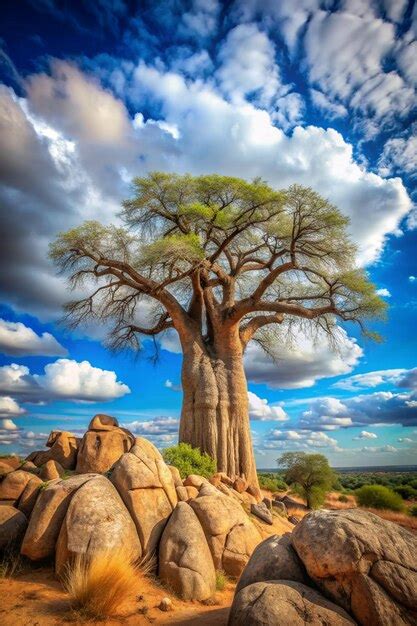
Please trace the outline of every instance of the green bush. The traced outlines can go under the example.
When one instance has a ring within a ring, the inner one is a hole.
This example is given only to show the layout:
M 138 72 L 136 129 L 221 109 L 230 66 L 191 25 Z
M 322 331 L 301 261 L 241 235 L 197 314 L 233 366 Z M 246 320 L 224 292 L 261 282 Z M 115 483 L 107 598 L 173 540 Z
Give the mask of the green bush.
M 167 448 L 163 452 L 163 457 L 166 463 L 175 466 L 179 471 L 182 479 L 191 474 L 196 474 L 208 478 L 216 472 L 216 461 L 210 457 L 206 452 L 202 454 L 198 448 L 192 448 L 190 444 L 181 443 L 177 445 Z
M 379 485 L 364 485 L 357 490 L 355 494 L 359 505 L 365 507 L 381 509 L 386 509 L 394 511 L 402 511 L 404 508 L 404 504 L 401 496 L 385 486 Z
M 339 502 L 346 503 L 350 500 L 348 498 L 347 495 L 343 494 L 342 494 L 338 497 Z
M 227 581 L 227 577 L 225 573 L 221 570 L 216 570 L 216 590 L 219 591 L 223 591 L 226 585 Z
M 401 485 L 399 486 L 394 488 L 394 491 L 404 499 L 408 500 L 412 500 L 417 499 L 417 490 L 411 486 L 409 485 Z
M 409 514 L 414 517 L 417 517 L 417 505 L 414 505 L 409 508 Z
M 288 487 L 279 474 L 270 472 L 272 473 L 258 473 L 259 486 L 263 489 L 268 490 L 272 492 L 279 491 L 287 491 Z

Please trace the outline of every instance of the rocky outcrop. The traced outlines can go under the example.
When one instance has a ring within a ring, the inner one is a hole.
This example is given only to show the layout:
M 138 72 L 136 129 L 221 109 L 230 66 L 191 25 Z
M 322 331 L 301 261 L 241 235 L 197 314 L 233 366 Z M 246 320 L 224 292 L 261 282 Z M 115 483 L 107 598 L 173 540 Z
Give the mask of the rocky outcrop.
M 0 501 L 6 501 L 11 504 L 16 503 L 21 496 L 26 486 L 34 477 L 32 473 L 21 470 L 17 470 L 7 474 L 0 484 Z
M 80 476 L 74 476 L 66 480 L 53 481 L 47 485 L 45 489 L 41 489 L 35 504 L 22 544 L 21 553 L 32 560 L 40 560 L 54 555 L 56 542 L 71 499 L 78 488 L 95 476 L 94 473 Z
M 76 472 L 80 474 L 92 472 L 99 473 L 103 473 L 109 470 L 120 458 L 125 453 L 129 451 L 134 443 L 134 436 L 127 429 L 120 428 L 116 419 L 107 415 L 98 414 L 90 422 L 89 429 L 84 435 L 81 441 L 78 452 L 76 468 Z
M 117 489 L 129 511 L 136 526 L 144 555 L 152 554 L 155 550 L 166 523 L 177 503 L 178 499 L 172 473 L 164 462 L 160 453 L 150 442 L 142 438 L 136 438 L 135 443 L 130 452 L 123 455 L 113 468 L 111 480 Z
M 214 594 L 216 585 L 215 571 L 210 551 L 202 528 L 196 515 L 190 505 L 185 502 L 179 502 L 169 520 L 165 528 L 161 539 L 159 551 L 159 575 L 162 581 L 175 591 L 180 597 L 186 600 L 206 600 Z
M 213 486 L 208 483 L 202 486 L 199 496 L 191 501 L 190 504 L 197 516 L 204 531 L 213 559 L 215 569 L 223 570 L 229 575 L 235 577 L 240 575 L 255 547 L 260 541 L 261 537 L 241 506 L 231 498 L 223 495 Z
M 64 469 L 72 470 L 76 468 L 77 452 L 79 440 L 71 432 L 55 430 L 50 433 L 46 445 L 51 450 L 33 452 L 27 457 L 26 461 L 33 462 L 38 468 L 51 460 L 58 462 Z
M 359 623 L 367 626 L 391 624 L 403 626 L 417 623 L 417 561 L 417 537 L 396 524 L 388 522 L 373 514 L 355 509 L 341 511 L 320 510 L 309 514 L 296 526 L 292 534 L 292 543 L 313 582 L 338 604 L 351 613 Z
M 135 525 L 117 491 L 110 481 L 105 476 L 95 476 L 79 487 L 71 500 L 59 533 L 56 549 L 55 565 L 57 574 L 62 575 L 67 564 L 71 562 L 74 557 L 84 555 L 90 557 L 101 552 L 106 552 L 112 550 L 129 549 L 132 561 L 136 560 L 141 556 L 142 552 Z
M 245 587 L 258 582 L 281 580 L 289 580 L 295 582 L 309 584 L 304 567 L 292 546 L 290 532 L 281 536 L 275 535 L 269 537 L 260 543 L 255 549 L 237 584 L 236 593 Z
M 11 506 L 5 505 L 0 505 L 0 550 L 4 550 L 15 545 L 19 544 L 27 526 L 27 520 L 24 513 Z
M 355 623 L 343 609 L 331 602 L 309 587 L 297 582 L 283 580 L 281 581 L 258 582 L 245 587 L 236 594 L 230 612 L 228 626 L 241 626 L 245 624 L 249 626 L 306 626 L 351 626 Z

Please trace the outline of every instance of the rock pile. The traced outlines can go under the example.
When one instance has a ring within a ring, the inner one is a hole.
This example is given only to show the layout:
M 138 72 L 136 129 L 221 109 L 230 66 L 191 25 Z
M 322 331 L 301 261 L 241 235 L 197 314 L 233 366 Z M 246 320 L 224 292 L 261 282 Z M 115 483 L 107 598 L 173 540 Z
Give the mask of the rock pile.
M 388 522 L 373 514 L 355 509 L 339 511 L 320 510 L 309 514 L 300 521 L 291 534 L 269 538 L 257 546 L 238 583 L 228 625 L 235 626 L 246 623 L 252 626 L 321 624 L 344 625 L 355 623 L 365 626 L 411 626 L 417 624 L 417 537 L 396 524 Z
M 215 590 L 216 570 L 224 570 L 229 576 L 239 576 L 262 537 L 248 515 L 249 507 L 257 505 L 258 499 L 249 493 L 246 481 L 218 473 L 209 480 L 198 475 L 191 475 L 182 480 L 177 469 L 165 463 L 160 453 L 152 443 L 120 427 L 116 419 L 105 415 L 95 415 L 81 441 L 68 432 L 52 431 L 47 443 L 49 450 L 32 453 L 19 469 L 4 473 L 0 488 L 1 513 L 0 522 L 0 545 L 19 543 L 21 554 L 33 561 L 55 558 L 56 573 L 61 576 L 67 565 L 78 555 L 92 556 L 100 551 L 130 546 L 133 559 L 154 557 L 161 578 L 183 598 L 205 600 L 211 597 Z

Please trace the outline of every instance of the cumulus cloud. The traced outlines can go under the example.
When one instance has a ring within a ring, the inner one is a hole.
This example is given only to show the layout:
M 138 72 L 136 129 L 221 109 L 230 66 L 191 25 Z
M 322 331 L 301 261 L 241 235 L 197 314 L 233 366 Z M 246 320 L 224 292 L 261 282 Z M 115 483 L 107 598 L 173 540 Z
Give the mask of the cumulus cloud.
M 14 422 L 10 419 L 4 419 L 0 420 L 0 430 L 13 431 L 18 429 L 18 428 Z
M 289 418 L 284 409 L 280 406 L 270 405 L 266 399 L 262 399 L 253 392 L 248 391 L 249 413 L 250 419 L 254 421 L 287 421 Z
M 400 369 L 395 369 L 379 370 L 355 375 L 337 382 L 333 386 L 341 389 L 354 390 L 360 388 L 376 387 L 382 385 L 382 384 L 395 383 L 400 380 L 401 376 L 405 374 L 408 371 L 400 367 Z
M 182 386 L 180 385 L 175 384 L 169 379 L 167 379 L 164 384 L 165 387 L 172 390 L 173 391 L 178 391 L 178 392 L 182 390 Z
M 63 356 L 67 354 L 67 350 L 49 333 L 45 332 L 38 336 L 34 330 L 26 326 L 20 322 L 15 323 L 0 319 L 0 352 L 10 356 L 33 356 L 37 355 L 48 356 Z
M 6 365 L 0 368 L 0 393 L 6 393 L 25 402 L 45 402 L 62 399 L 68 399 L 78 401 L 108 401 L 130 393 L 129 387 L 117 380 L 115 372 L 94 367 L 87 361 L 78 362 L 68 359 L 60 359 L 55 362 L 46 365 L 42 375 L 31 374 L 28 367 L 16 364 Z
M 407 137 L 403 137 L 391 138 L 385 143 L 383 151 L 378 163 L 380 173 L 385 176 L 400 172 L 404 172 L 415 177 L 417 170 L 417 128 L 415 128 L 415 134 L 411 134 Z M 416 47 L 416 56 L 417 54 L 417 45 Z
M 360 433 L 358 436 L 353 438 L 354 440 L 369 439 L 376 439 L 377 437 L 378 436 L 374 433 L 363 430 Z
M 9 396 L 0 396 L 0 417 L 15 416 L 20 416 L 26 412 L 14 399 Z M 8 422 L 11 420 L 3 420 L 3 422 Z
M 350 338 L 344 330 L 340 330 L 338 351 L 332 350 L 325 336 L 313 339 L 300 332 L 290 344 L 284 345 L 276 349 L 276 360 L 265 354 L 257 344 L 249 344 L 245 356 L 245 370 L 248 378 L 251 382 L 267 384 L 270 388 L 300 388 L 313 386 L 317 380 L 350 372 L 358 364 L 363 352 L 354 339 Z
M 178 418 L 162 416 L 158 416 L 149 420 L 143 421 L 136 420 L 123 425 L 130 430 L 136 435 L 146 437 L 158 445 L 163 446 L 171 445 L 177 441 L 178 436 L 179 422 Z
M 396 424 L 406 427 L 417 425 L 417 397 L 415 392 L 394 393 L 390 391 L 382 391 L 369 394 L 363 394 L 349 398 L 345 398 L 341 401 L 330 397 L 314 401 L 307 410 L 300 415 L 300 427 L 319 430 L 334 430 L 340 427 L 367 426 L 376 426 Z M 329 405 L 334 409 L 329 413 Z
M 336 439 L 331 437 L 323 432 L 310 431 L 306 430 L 301 431 L 291 430 L 282 430 L 274 429 L 266 436 L 262 447 L 267 450 L 301 450 L 310 451 L 318 449 L 328 449 L 335 453 L 342 451 Z

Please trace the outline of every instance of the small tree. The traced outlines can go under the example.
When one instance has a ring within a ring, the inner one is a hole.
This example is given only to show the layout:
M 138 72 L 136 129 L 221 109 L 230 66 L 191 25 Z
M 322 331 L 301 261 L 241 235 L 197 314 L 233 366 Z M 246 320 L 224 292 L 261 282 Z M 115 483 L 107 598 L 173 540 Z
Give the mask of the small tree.
M 328 462 L 327 458 L 321 454 L 307 454 L 303 452 L 285 452 L 277 461 L 278 465 L 286 470 L 284 477 L 285 482 L 294 487 L 306 500 L 309 508 L 318 508 L 323 502 L 327 491 L 331 489 L 336 477 Z
M 244 474 L 251 484 L 258 484 L 249 424 L 247 386 L 243 365 L 243 354 L 249 342 L 256 341 L 267 351 L 283 342 L 302 327 L 311 337 L 318 330 L 339 342 L 337 320 L 357 322 L 364 331 L 366 319 L 378 317 L 385 307 L 363 271 L 355 267 L 355 250 L 346 233 L 347 219 L 336 208 L 311 189 L 295 185 L 284 191 L 276 191 L 259 179 L 252 182 L 219 175 L 197 176 L 156 173 L 134 180 L 133 197 L 125 202 L 121 217 L 126 227 L 104 225 L 91 221 L 58 236 L 51 248 L 51 256 L 61 270 L 69 274 L 71 286 L 91 287 L 87 296 L 67 305 L 68 321 L 73 327 L 93 318 L 95 324 L 105 323 L 109 328 L 109 343 L 113 348 L 140 347 L 141 337 L 155 337 L 172 328 L 178 333 L 183 353 L 182 377 L 183 399 L 179 440 L 216 458 L 218 470 L 232 476 Z

